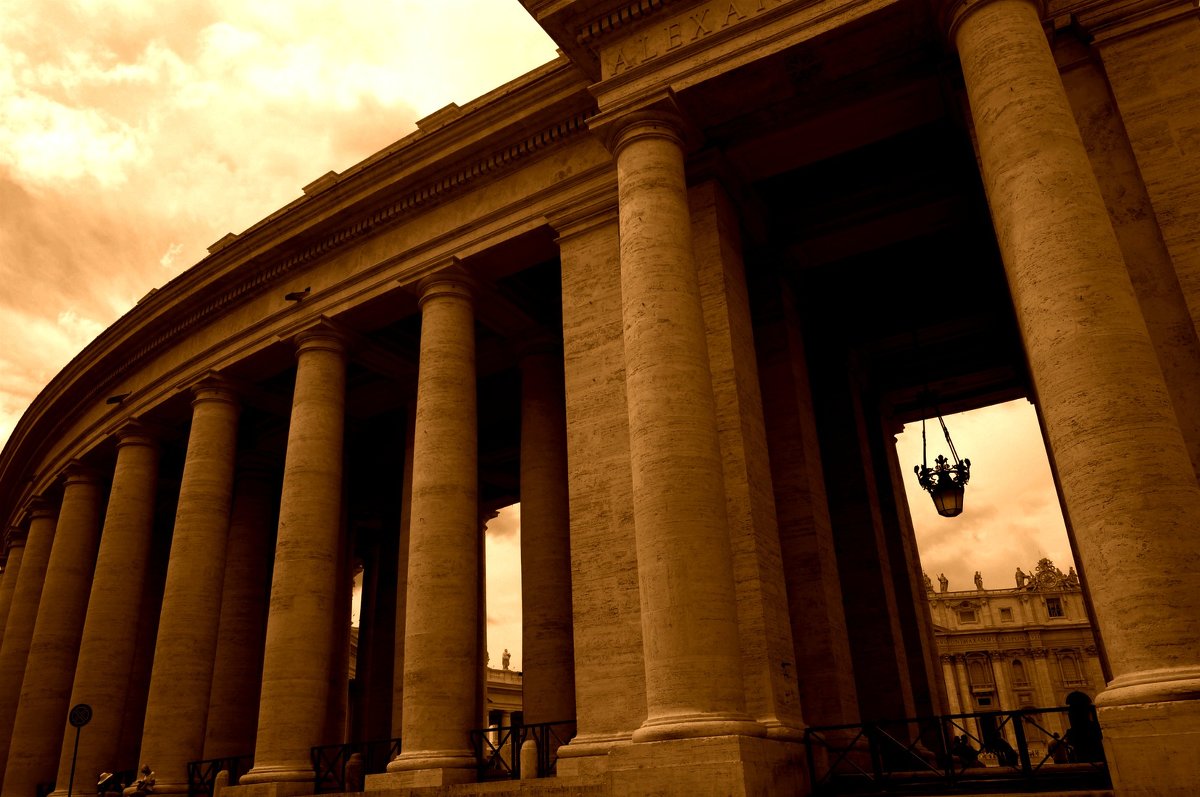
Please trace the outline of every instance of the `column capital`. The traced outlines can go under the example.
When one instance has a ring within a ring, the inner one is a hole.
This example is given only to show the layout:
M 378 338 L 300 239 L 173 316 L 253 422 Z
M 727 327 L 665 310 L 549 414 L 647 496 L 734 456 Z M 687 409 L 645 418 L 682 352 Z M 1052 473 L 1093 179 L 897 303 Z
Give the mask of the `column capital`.
M 137 445 L 151 447 L 156 447 L 159 443 L 163 430 L 155 424 L 148 423 L 136 418 L 130 418 L 113 432 L 117 442 L 118 449 L 131 445 Z
M 423 308 L 428 301 L 439 298 L 458 298 L 473 304 L 474 281 L 460 265 L 458 259 L 452 257 L 450 265 L 438 271 L 423 277 L 417 284 L 417 290 L 419 294 L 419 305 Z
M 668 90 L 651 97 L 634 106 L 619 107 L 602 112 L 588 121 L 589 129 L 598 136 L 616 158 L 630 142 L 647 138 L 663 138 L 674 141 L 684 151 L 696 149 L 701 137 L 699 131 L 690 122 L 676 100 L 673 92 Z
M 304 352 L 314 350 L 326 350 L 344 355 L 351 346 L 352 333 L 327 316 L 322 315 L 314 318 L 307 318 L 278 332 L 278 340 L 293 344 L 297 358 Z
M 23 547 L 25 543 L 27 535 L 27 531 L 19 526 L 10 526 L 6 531 L 0 541 L 0 554 L 6 555 L 11 548 Z
M 957 49 L 955 38 L 957 31 L 963 20 L 976 10 L 998 0 L 935 0 L 935 8 L 938 18 L 939 26 L 945 34 L 953 47 Z M 1040 19 L 1045 13 L 1045 0 L 1016 0 L 1020 2 L 1026 2 L 1034 6 Z
M 232 384 L 217 373 L 211 372 L 188 387 L 193 397 L 192 404 L 193 408 L 202 403 L 217 402 L 230 404 L 236 408 L 240 406 L 238 395 Z
M 62 477 L 64 480 L 64 486 L 68 486 L 74 484 L 94 484 L 100 482 L 100 471 L 92 466 L 86 464 L 79 460 L 73 460 L 62 470 Z
M 27 503 L 24 509 L 24 514 L 27 514 L 31 520 L 52 517 L 56 514 L 56 509 L 53 503 L 43 496 L 33 496 Z

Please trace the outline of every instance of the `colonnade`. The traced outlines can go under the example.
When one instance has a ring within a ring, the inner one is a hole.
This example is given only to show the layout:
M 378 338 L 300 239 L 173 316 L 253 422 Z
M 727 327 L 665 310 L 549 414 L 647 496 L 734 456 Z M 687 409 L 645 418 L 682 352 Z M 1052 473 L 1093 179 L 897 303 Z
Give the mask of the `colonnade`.
M 1091 596 L 1114 679 L 1097 701 L 1117 765 L 1134 767 L 1121 745 L 1139 733 L 1133 707 L 1186 729 L 1195 726 L 1200 685 L 1200 551 L 1200 489 L 1116 237 L 1032 0 L 942 3 L 945 22 L 961 60 L 987 196 L 1049 443 L 1086 577 L 1099 587 Z M 312 779 L 309 749 L 327 740 L 338 643 L 330 617 L 338 613 L 345 511 L 343 496 L 347 365 L 353 343 L 337 326 L 322 319 L 292 335 L 297 359 L 273 561 L 266 547 L 274 488 L 239 447 L 239 390 L 218 374 L 205 375 L 192 386 L 192 414 L 138 758 L 156 769 L 159 793 L 186 792 L 186 762 L 231 753 L 254 715 L 254 764 L 241 784 L 301 792 Z M 618 244 L 620 334 L 645 710 L 636 730 L 581 728 L 581 754 L 612 750 L 617 759 L 644 742 L 678 743 L 655 766 L 714 738 L 737 740 L 736 758 L 795 732 L 749 714 L 714 381 L 689 211 L 684 120 L 669 98 L 632 111 L 602 114 L 591 121 L 616 160 Z M 137 627 L 149 565 L 159 451 L 156 429 L 133 419 L 117 431 L 117 454 L 106 508 L 101 475 L 79 462 L 65 471 L 59 503 L 37 498 L 27 507 L 28 528 L 9 534 L 9 566 L 0 585 L 0 746 L 4 797 L 26 795 L 53 777 L 65 792 L 70 752 L 64 718 L 72 701 L 91 702 L 102 740 L 78 762 L 86 776 L 108 766 L 128 722 L 134 653 L 108 645 L 112 629 Z M 479 722 L 480 569 L 474 284 L 460 264 L 450 262 L 417 284 L 422 325 L 416 399 L 405 490 L 395 688 L 401 754 L 388 765 L 387 785 L 445 785 L 473 780 L 475 760 L 467 738 Z M 568 424 L 585 422 L 564 412 L 560 355 L 533 344 L 524 354 L 521 470 L 527 612 L 525 649 L 547 672 L 527 679 L 526 721 L 571 719 L 577 693 L 589 692 L 571 646 L 569 523 L 567 472 L 592 466 L 566 459 Z M 270 599 L 253 584 L 271 562 Z M 567 329 L 586 310 L 564 305 Z

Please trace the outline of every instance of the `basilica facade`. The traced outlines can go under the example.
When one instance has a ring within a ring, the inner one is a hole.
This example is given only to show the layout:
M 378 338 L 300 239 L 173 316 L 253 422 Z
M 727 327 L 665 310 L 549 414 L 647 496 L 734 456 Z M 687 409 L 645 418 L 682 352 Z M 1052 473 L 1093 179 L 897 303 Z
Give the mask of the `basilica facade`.
M 927 584 L 928 600 L 946 696 L 944 707 L 951 715 L 1067 707 L 1069 696 L 1078 692 L 1093 701 L 1106 684 L 1099 648 L 1090 621 L 1080 582 L 1072 567 L 1066 575 L 1045 558 L 1028 575 L 1018 567 L 1014 587 L 985 589 L 981 581 L 974 589 L 933 592 L 932 583 Z M 1066 735 L 1070 727 L 1065 713 L 1047 713 L 1036 718 L 1038 732 L 1027 735 L 1031 756 L 1038 761 L 1046 759 L 1052 734 Z M 1013 738 L 1012 728 L 981 728 L 981 718 L 969 718 L 960 723 L 978 739 L 997 733 Z M 1016 738 L 1005 739 L 1015 745 Z
M 61 371 L 26 411 L 0 456 L 4 565 L 0 586 L 0 795 L 81 792 L 99 772 L 151 767 L 159 794 L 186 793 L 188 762 L 249 755 L 253 762 L 228 797 L 312 792 L 311 748 L 360 739 L 400 739 L 386 772 L 366 776 L 367 792 L 469 784 L 479 775 L 471 740 L 484 714 L 482 526 L 497 508 L 521 502 L 524 723 L 573 723 L 574 737 L 557 751 L 557 788 L 588 794 L 804 794 L 804 727 L 947 713 L 942 670 L 902 486 L 912 464 L 897 462 L 893 437 L 904 422 L 1024 396 L 1036 406 L 1079 567 L 1080 603 L 1090 607 L 1103 674 L 1091 678 L 1116 794 L 1188 794 L 1200 765 L 1200 115 L 1200 26 L 1193 3 L 1160 0 L 522 0 L 562 51 L 555 60 L 463 106 L 451 105 L 417 122 L 417 130 L 345 172 L 316 175 L 299 197 L 253 227 L 217 240 L 200 263 L 144 298 Z M 362 567 L 364 592 L 353 699 L 347 687 L 350 579 Z M 78 740 L 67 714 L 78 703 L 92 708 Z

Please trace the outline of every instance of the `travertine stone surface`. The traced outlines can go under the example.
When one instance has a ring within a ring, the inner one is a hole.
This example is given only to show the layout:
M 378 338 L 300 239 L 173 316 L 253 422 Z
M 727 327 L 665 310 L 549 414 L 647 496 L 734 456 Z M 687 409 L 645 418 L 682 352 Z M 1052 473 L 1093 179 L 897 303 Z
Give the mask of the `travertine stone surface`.
M 219 630 L 214 663 L 203 759 L 244 755 L 254 750 L 271 573 L 271 538 L 278 498 L 277 482 L 270 462 L 264 456 L 245 453 L 239 456 L 227 543 Z
M 239 404 L 232 390 L 217 377 L 208 377 L 193 388 L 193 411 L 172 539 L 138 762 L 150 765 L 157 775 L 157 793 L 187 793 L 187 763 L 202 757 L 219 621 L 236 456 Z
M 522 630 L 523 672 L 522 701 L 525 723 L 556 722 L 575 718 L 575 689 L 571 607 L 570 555 L 564 381 L 561 349 L 544 344 L 530 348 L 521 359 L 522 412 L 520 465 Z
M 114 644 L 114 629 L 137 629 L 153 533 L 159 459 L 158 443 L 153 432 L 135 421 L 118 431 L 117 457 L 97 555 L 69 706 L 84 702 L 92 707 L 93 717 L 75 755 L 75 731 L 64 723 L 62 750 L 59 756 L 55 794 L 67 794 L 74 757 L 76 775 L 72 791 L 78 793 L 95 788 L 95 774 L 115 767 L 135 650 L 134 644 Z
M 1143 680 L 1137 673 L 1185 668 L 1188 680 L 1200 679 L 1200 552 L 1200 491 L 1105 207 L 1033 4 L 1022 0 L 993 0 L 968 13 L 957 26 L 956 38 L 978 137 L 985 185 L 1040 404 L 1084 566 L 1094 587 L 1093 599 L 1118 686 Z M 1180 587 L 1164 594 L 1164 580 Z M 1137 689 L 1149 698 L 1156 689 Z
M 26 510 L 30 520 L 20 574 L 15 585 L 4 637 L 0 647 L 0 779 L 5 766 L 31 640 L 37 616 L 39 603 L 56 528 L 58 511 L 49 501 L 36 497 Z
M 753 334 L 737 218 L 725 193 L 715 181 L 707 181 L 688 190 L 693 242 L 699 278 L 723 468 L 726 504 L 732 551 L 747 711 L 775 738 L 800 739 L 802 723 L 793 642 L 791 632 L 755 353 Z
M 8 533 L 8 549 L 3 574 L 0 574 L 0 649 L 2 649 L 4 629 L 10 609 L 24 551 L 25 546 L 26 534 L 23 529 L 12 527 Z
M 405 658 L 405 630 L 407 618 L 408 558 L 411 523 L 411 505 L 413 477 L 416 405 L 413 401 L 406 409 L 406 434 L 403 473 L 403 482 L 401 487 L 400 522 L 396 570 L 395 620 L 391 710 L 392 714 L 390 738 L 401 738 L 403 723 L 403 670 Z
M 1200 552 L 1200 491 L 1116 237 L 1040 24 L 1037 7 L 1023 0 L 995 0 L 976 6 L 959 20 L 955 33 L 978 140 L 985 187 L 1054 460 L 1114 678 L 1098 701 L 1104 726 L 1105 707 L 1183 701 L 1171 711 L 1191 721 L 1172 729 L 1172 745 L 1158 748 L 1162 767 L 1182 773 L 1176 752 L 1195 751 L 1200 719 Z M 1123 754 L 1105 738 L 1119 771 Z M 1126 743 L 1132 762 L 1145 747 Z
M 4 797 L 34 794 L 39 784 L 53 781 L 70 698 L 100 534 L 103 490 L 97 471 L 77 463 L 67 469 L 63 497 L 32 636 L 9 748 L 2 790 Z
M 1200 150 L 1196 141 L 1200 123 L 1200 32 L 1193 5 L 1169 24 L 1150 26 L 1136 34 L 1099 41 L 1098 49 L 1154 211 L 1154 215 L 1188 303 L 1193 324 L 1200 330 Z M 1162 5 L 1183 9 L 1184 3 Z
M 756 340 L 771 469 L 794 642 L 802 710 L 807 725 L 842 724 L 858 720 L 858 705 L 824 478 L 812 398 L 799 321 L 788 287 L 771 281 L 756 293 L 757 306 L 771 308 L 757 317 Z
M 420 287 L 422 319 L 414 444 L 414 457 L 408 565 L 401 755 L 389 765 L 389 772 L 403 772 L 403 785 L 433 785 L 474 780 L 474 756 L 470 749 L 469 732 L 477 724 L 476 696 L 481 658 L 478 649 L 479 533 L 476 390 L 474 320 L 470 290 L 463 276 L 449 269 L 427 278 Z
M 620 297 L 619 235 L 615 207 L 607 206 L 580 219 L 557 220 L 563 287 L 563 320 L 567 431 L 568 490 L 571 513 L 570 543 L 576 690 L 577 737 L 560 751 L 559 774 L 579 772 L 587 760 L 598 766 L 607 750 L 630 739 L 632 732 L 646 719 L 645 678 L 632 507 L 632 492 Z
M 1137 295 L 1194 468 L 1200 478 L 1200 340 L 1170 254 L 1167 249 L 1153 207 L 1110 88 L 1098 61 L 1079 43 L 1057 47 L 1056 58 L 1069 64 L 1061 75 L 1093 169 L 1095 173 Z M 1200 100 L 1194 100 L 1196 123 L 1200 127 Z M 1191 64 L 1191 70 L 1200 81 L 1200 70 Z M 1173 104 L 1173 111 L 1183 106 Z
M 763 734 L 766 730 L 746 715 L 722 465 L 698 280 L 693 252 L 680 136 L 676 120 L 650 115 L 629 120 L 616 135 L 614 146 L 618 177 L 621 248 L 621 283 L 634 514 L 645 655 L 648 719 L 634 735 L 635 741 L 726 734 Z
M 310 748 L 323 743 L 332 646 L 330 617 L 337 602 L 337 565 L 341 527 L 346 365 L 345 344 L 337 332 L 322 323 L 296 336 L 297 366 L 283 478 L 266 639 L 254 767 L 239 782 L 247 784 L 304 782 L 312 779 Z

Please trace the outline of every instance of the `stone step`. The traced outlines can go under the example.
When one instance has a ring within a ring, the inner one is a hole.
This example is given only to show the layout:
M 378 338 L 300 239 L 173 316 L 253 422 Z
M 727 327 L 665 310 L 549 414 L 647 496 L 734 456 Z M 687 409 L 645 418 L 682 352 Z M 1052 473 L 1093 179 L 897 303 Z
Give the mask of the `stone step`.
M 442 786 L 387 789 L 367 792 L 368 797 L 476 797 L 551 797 L 605 797 L 608 788 L 594 778 L 580 776 L 522 780 L 512 780 Z

